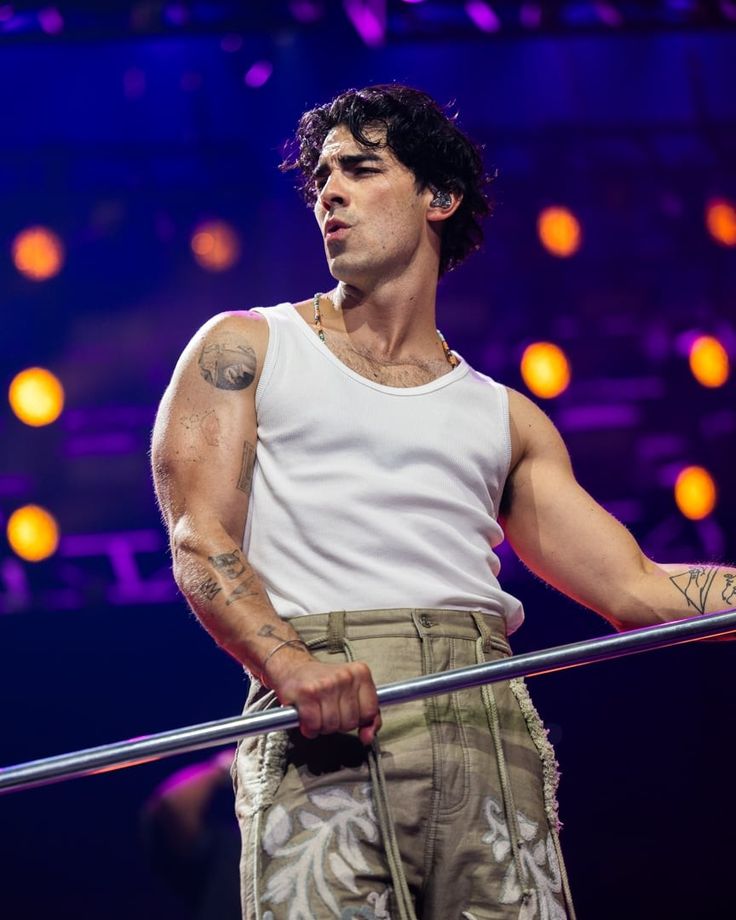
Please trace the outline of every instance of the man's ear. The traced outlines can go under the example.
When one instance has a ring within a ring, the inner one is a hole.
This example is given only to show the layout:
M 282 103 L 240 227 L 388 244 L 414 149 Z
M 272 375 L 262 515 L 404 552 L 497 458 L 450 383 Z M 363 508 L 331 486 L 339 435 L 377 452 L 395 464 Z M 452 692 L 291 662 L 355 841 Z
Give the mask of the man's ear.
M 448 219 L 456 212 L 462 201 L 462 194 L 449 189 L 439 189 L 429 186 L 427 191 L 431 196 L 428 204 L 427 219 L 431 221 L 442 221 Z

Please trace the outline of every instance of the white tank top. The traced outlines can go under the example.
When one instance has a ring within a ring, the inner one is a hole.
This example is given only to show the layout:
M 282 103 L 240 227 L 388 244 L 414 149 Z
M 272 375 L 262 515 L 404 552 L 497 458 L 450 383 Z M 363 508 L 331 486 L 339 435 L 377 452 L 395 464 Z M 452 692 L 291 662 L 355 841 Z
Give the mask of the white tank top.
M 269 308 L 256 308 L 269 322 L 269 341 L 256 397 L 258 443 L 243 548 L 278 614 L 285 619 L 315 612 L 403 607 L 479 610 L 505 618 L 509 634 L 520 626 L 524 616 L 521 602 L 501 589 L 497 577 L 501 564 L 493 550 L 504 538 L 496 518 L 511 455 L 506 389 L 462 361 L 452 371 L 425 385 L 402 388 L 386 386 L 360 376 L 336 357 L 288 302 Z

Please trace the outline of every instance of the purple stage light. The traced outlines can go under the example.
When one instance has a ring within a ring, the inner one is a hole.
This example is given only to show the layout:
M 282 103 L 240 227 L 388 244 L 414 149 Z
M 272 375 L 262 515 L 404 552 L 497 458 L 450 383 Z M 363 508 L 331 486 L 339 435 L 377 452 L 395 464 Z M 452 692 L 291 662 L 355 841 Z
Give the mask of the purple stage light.
M 42 29 L 46 34 L 58 34 L 64 29 L 64 21 L 60 12 L 55 7 L 50 7 L 39 11 L 38 16 L 39 22 Z
M 322 3 L 317 0 L 292 0 L 289 5 L 290 12 L 297 21 L 303 24 L 309 24 L 318 21 L 324 14 L 324 9 Z
M 621 12 L 611 3 L 604 0 L 598 0 L 594 4 L 595 10 L 601 22 L 605 25 L 611 27 L 620 27 L 623 23 L 623 18 Z
M 127 455 L 135 453 L 139 447 L 137 440 L 129 432 L 117 432 L 119 433 L 100 434 L 77 436 L 68 439 L 64 448 L 65 455 L 70 457 L 110 455 Z
M 733 21 L 736 21 L 736 2 L 733 0 L 720 0 L 720 7 L 721 11 L 726 18 Z
M 0 497 L 13 499 L 30 494 L 33 487 L 33 480 L 28 476 L 20 474 L 6 474 L 0 476 Z
M 490 33 L 499 31 L 501 27 L 501 23 L 499 18 L 492 8 L 483 0 L 468 0 L 465 5 L 466 13 L 476 26 L 482 31 Z
M 367 46 L 374 47 L 384 44 L 386 32 L 386 5 L 385 0 L 344 0 L 344 6 L 345 12 L 360 37 Z
M 531 29 L 535 29 L 540 27 L 542 20 L 542 11 L 540 3 L 536 2 L 527 2 L 522 4 L 519 16 L 521 25 L 525 28 Z
M 262 60 L 254 63 L 244 75 L 244 80 L 245 84 L 252 88 L 261 88 L 270 78 L 274 69 L 270 62 Z
M 627 405 L 591 405 L 564 408 L 558 413 L 557 421 L 559 428 L 566 432 L 607 429 L 636 428 L 641 424 L 641 414 L 637 406 Z

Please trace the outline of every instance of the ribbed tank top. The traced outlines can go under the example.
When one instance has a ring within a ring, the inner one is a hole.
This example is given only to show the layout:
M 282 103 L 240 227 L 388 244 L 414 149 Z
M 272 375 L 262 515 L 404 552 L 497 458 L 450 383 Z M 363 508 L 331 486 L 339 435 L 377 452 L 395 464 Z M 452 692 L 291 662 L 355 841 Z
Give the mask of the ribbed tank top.
M 331 610 L 362 610 L 399 607 L 479 610 L 505 618 L 509 634 L 520 626 L 524 616 L 521 603 L 498 585 L 500 562 L 493 550 L 504 538 L 496 517 L 511 456 L 507 395 L 505 388 L 462 361 L 450 372 L 424 385 L 404 388 L 386 386 L 364 378 L 340 361 L 317 336 L 289 302 L 272 307 L 256 309 L 268 320 L 269 341 L 256 396 L 258 442 L 243 549 L 258 574 L 277 613 L 284 618 Z

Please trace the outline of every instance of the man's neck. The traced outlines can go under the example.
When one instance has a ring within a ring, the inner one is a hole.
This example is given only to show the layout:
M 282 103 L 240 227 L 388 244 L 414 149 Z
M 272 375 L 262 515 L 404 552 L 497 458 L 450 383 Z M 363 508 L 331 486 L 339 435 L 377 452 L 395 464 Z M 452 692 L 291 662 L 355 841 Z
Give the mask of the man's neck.
M 326 295 L 331 305 L 323 309 L 323 321 L 326 327 L 345 332 L 354 346 L 389 361 L 399 360 L 405 354 L 419 355 L 436 349 L 436 321 L 435 316 L 436 282 L 420 286 L 403 284 L 397 280 L 379 284 L 367 289 L 339 282 L 336 288 Z

